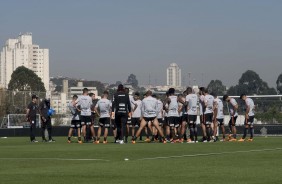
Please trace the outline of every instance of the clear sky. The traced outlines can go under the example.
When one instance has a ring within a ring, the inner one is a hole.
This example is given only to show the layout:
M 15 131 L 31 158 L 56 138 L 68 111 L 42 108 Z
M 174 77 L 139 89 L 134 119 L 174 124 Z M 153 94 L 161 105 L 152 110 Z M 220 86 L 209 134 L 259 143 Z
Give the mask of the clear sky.
M 213 79 L 221 79 L 226 86 L 235 85 L 243 72 L 250 68 L 255 71 L 273 88 L 278 75 L 282 72 L 282 0 L 276 0 L 144 0 L 45 0 L 0 0 L 0 43 L 2 47 L 8 38 L 15 38 L 21 32 L 33 32 L 33 41 L 41 47 L 50 49 L 50 70 L 51 76 L 61 75 L 113 83 L 118 80 L 125 81 L 129 73 L 135 73 L 140 84 L 148 84 L 150 74 L 152 83 L 165 84 L 166 78 L 166 69 L 170 63 L 175 62 L 180 66 L 187 83 L 189 71 L 191 75 L 191 79 L 195 79 L 198 84 L 202 85 L 202 73 L 205 86 Z

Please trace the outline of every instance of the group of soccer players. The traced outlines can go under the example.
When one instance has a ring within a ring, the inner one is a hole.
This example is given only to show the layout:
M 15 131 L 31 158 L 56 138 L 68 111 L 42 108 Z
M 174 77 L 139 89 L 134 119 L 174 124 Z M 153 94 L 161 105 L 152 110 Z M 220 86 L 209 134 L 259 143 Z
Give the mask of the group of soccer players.
M 179 142 L 198 143 L 198 128 L 196 124 L 198 116 L 200 119 L 200 126 L 203 136 L 200 142 L 212 142 L 219 141 L 219 129 L 221 129 L 222 137 L 221 141 L 237 141 L 236 133 L 236 120 L 238 116 L 238 104 L 234 98 L 224 95 L 222 100 L 215 94 L 211 93 L 204 87 L 193 89 L 189 87 L 181 94 L 176 94 L 174 88 L 170 88 L 162 99 L 158 96 L 153 94 L 152 91 L 147 91 L 144 95 L 142 101 L 140 93 L 136 92 L 132 95 L 129 95 L 129 90 L 123 87 L 123 85 L 119 85 L 117 92 L 114 96 L 112 101 L 109 100 L 109 94 L 106 90 L 98 102 L 93 103 L 94 98 L 89 96 L 87 87 L 83 90 L 83 94 L 79 97 L 74 94 L 72 102 L 68 105 L 73 116 L 67 142 L 71 143 L 71 137 L 74 129 L 77 129 L 78 143 L 82 143 L 80 134 L 82 134 L 85 142 L 91 141 L 99 145 L 102 132 L 104 128 L 103 137 L 104 135 L 103 143 L 107 144 L 107 137 L 109 129 L 112 128 L 116 143 L 124 144 L 128 142 L 128 138 L 131 134 L 131 141 L 134 145 L 138 138 L 142 136 L 144 129 L 146 136 L 145 142 L 156 141 L 166 143 L 175 143 Z M 246 105 L 245 120 L 245 127 L 243 136 L 239 141 L 245 141 L 248 130 L 250 130 L 250 138 L 246 141 L 252 141 L 254 133 L 254 110 L 255 106 L 253 100 L 242 93 L 240 99 L 244 100 Z M 224 124 L 223 101 L 228 103 L 227 107 L 230 115 L 229 128 L 230 133 L 227 139 Z M 96 134 L 93 124 L 96 116 L 99 116 L 99 127 Z M 151 140 L 148 135 L 152 135 Z

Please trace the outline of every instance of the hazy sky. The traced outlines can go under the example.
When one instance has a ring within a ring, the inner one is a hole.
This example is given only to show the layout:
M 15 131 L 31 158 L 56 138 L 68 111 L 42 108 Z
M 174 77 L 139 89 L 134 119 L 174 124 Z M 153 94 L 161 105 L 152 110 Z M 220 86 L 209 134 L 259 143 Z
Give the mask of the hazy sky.
M 148 84 L 150 74 L 152 83 L 165 84 L 166 78 L 166 69 L 170 63 L 175 62 L 181 67 L 183 76 L 188 82 L 188 73 L 191 72 L 191 79 L 195 78 L 197 83 L 201 85 L 203 75 L 204 85 L 208 84 L 211 79 L 221 79 L 226 86 L 235 85 L 243 72 L 250 68 L 255 71 L 274 88 L 276 79 L 282 71 L 282 0 L 276 0 L 154 0 L 60 0 L 50 0 L 46 1 L 32 0 L 0 0 L 0 43 L 2 47 L 7 39 L 16 37 L 21 32 L 33 32 L 33 42 L 40 45 L 41 48 L 50 48 L 50 70 L 51 76 L 61 75 L 105 82 L 125 81 L 129 73 L 135 73 L 140 84 Z

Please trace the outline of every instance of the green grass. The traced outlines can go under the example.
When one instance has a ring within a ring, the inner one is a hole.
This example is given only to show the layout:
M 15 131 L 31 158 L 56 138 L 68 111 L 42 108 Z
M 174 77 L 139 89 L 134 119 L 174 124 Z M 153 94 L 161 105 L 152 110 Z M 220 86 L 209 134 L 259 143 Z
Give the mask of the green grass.
M 214 143 L 180 144 L 138 143 L 134 145 L 130 144 L 120 145 L 110 143 L 106 145 L 82 144 L 73 143 L 68 145 L 65 138 L 56 138 L 57 142 L 53 143 L 29 143 L 28 138 L 24 138 L 14 138 L 0 139 L 0 183 L 6 184 L 10 183 L 21 184 L 68 183 L 105 183 L 124 184 L 128 183 L 133 184 L 139 183 L 150 184 L 164 183 L 175 184 L 184 183 L 223 184 L 242 184 L 246 183 L 251 184 L 282 183 L 282 149 L 274 149 L 277 148 L 282 148 L 282 137 L 256 138 L 254 142 L 220 142 Z M 104 159 L 99 161 L 63 160 L 57 158 L 66 159 Z M 141 160 L 144 158 L 153 158 L 155 157 L 168 157 L 163 159 Z M 249 152 L 249 150 L 265 150 L 261 151 Z M 221 154 L 208 155 L 209 153 L 223 153 Z M 206 155 L 188 156 L 197 154 L 207 154 Z M 129 161 L 124 161 L 124 158 L 129 158 Z M 170 157 L 185 155 L 181 157 Z

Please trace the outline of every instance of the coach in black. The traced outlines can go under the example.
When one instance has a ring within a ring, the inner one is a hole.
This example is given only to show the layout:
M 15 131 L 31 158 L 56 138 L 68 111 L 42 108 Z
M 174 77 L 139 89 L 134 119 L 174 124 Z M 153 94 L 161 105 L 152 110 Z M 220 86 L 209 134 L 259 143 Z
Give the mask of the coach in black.
M 126 92 L 125 94 L 124 88 L 122 84 L 121 84 L 118 86 L 117 93 L 114 94 L 112 108 L 112 116 L 115 116 L 115 123 L 117 127 L 117 136 L 116 138 L 118 143 L 122 144 L 124 143 L 123 138 L 123 132 L 125 132 L 126 125 L 128 117 L 131 117 L 131 106 L 129 98 L 129 96 Z
M 46 99 L 48 98 L 44 99 L 43 99 L 39 106 L 39 110 L 41 119 L 41 130 L 42 140 L 43 142 L 47 142 L 46 138 L 45 137 L 45 129 L 47 129 L 49 138 L 48 142 L 55 142 L 52 138 L 52 130 L 51 117 L 48 113 L 48 112 L 50 108 L 50 99 Z
M 36 121 L 37 123 L 36 119 L 36 115 L 38 111 L 38 107 L 37 103 L 38 97 L 36 95 L 32 95 L 32 100 L 27 107 L 26 112 L 26 118 L 29 123 L 30 121 L 30 141 L 33 142 L 39 142 L 35 139 L 35 135 Z

